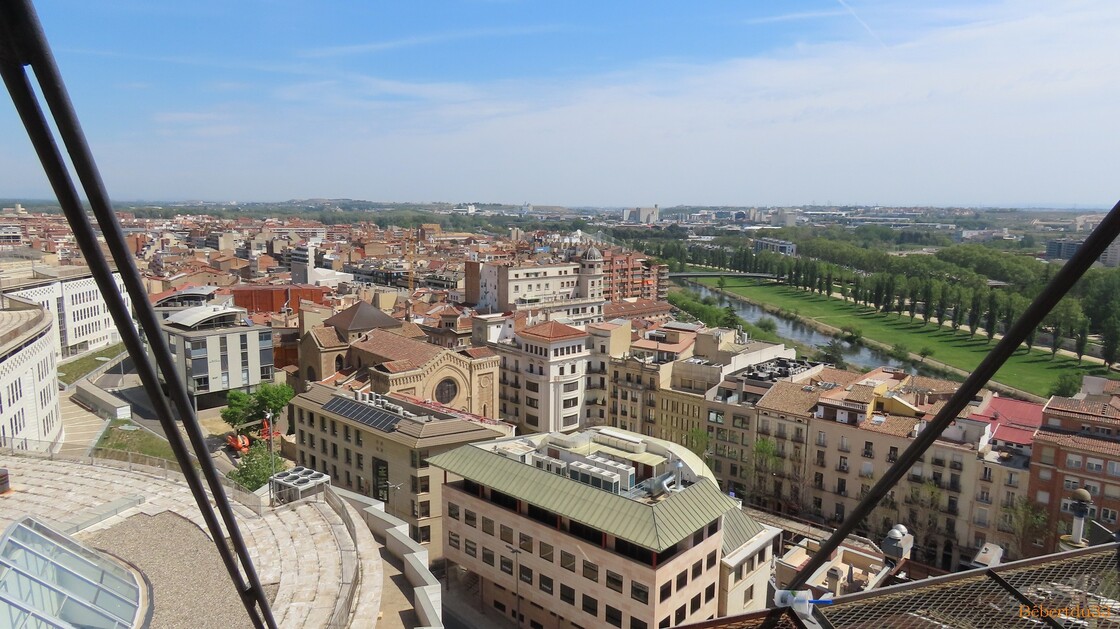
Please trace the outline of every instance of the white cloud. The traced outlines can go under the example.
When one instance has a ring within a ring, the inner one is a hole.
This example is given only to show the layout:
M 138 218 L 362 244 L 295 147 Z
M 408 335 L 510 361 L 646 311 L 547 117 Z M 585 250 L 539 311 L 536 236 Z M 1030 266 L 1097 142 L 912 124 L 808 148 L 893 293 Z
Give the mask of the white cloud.
M 113 194 L 123 197 L 287 198 L 313 196 L 343 196 L 373 199 L 489 199 L 513 202 L 616 205 L 696 203 L 727 204 L 842 203 L 993 204 L 1052 202 L 1108 205 L 1115 199 L 1112 149 L 1120 127 L 1113 108 L 1120 93 L 1116 64 L 1120 48 L 1113 35 L 1120 23 L 1120 9 L 1110 2 L 1002 5 L 929 10 L 883 28 L 867 12 L 888 9 L 858 7 L 892 46 L 838 42 L 803 44 L 763 56 L 696 65 L 650 63 L 627 72 L 565 80 L 498 81 L 486 83 L 413 83 L 360 75 L 305 71 L 305 81 L 279 89 L 267 107 L 232 104 L 220 110 L 224 119 L 196 122 L 200 130 L 237 124 L 238 139 L 173 137 L 140 150 L 113 150 L 102 163 L 127 173 Z

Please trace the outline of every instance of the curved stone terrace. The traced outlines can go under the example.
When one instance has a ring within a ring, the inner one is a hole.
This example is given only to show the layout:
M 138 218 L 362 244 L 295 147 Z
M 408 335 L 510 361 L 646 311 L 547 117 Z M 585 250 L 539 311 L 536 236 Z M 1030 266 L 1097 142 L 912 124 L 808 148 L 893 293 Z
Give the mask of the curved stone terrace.
M 137 471 L 66 461 L 0 455 L 0 467 L 9 469 L 12 490 L 0 496 L 0 531 L 22 515 L 30 515 L 86 544 L 128 562 L 143 573 L 152 587 L 152 627 L 222 628 L 251 626 L 186 483 Z M 326 628 L 335 614 L 338 627 L 375 627 L 380 607 L 383 574 L 379 544 L 351 507 L 346 507 L 351 520 L 359 523 L 352 538 L 342 517 L 321 498 L 312 498 L 273 509 L 265 508 L 260 516 L 239 504 L 233 503 L 241 530 L 279 626 L 295 628 Z M 357 581 L 352 600 L 346 596 L 349 581 Z M 350 609 L 342 609 L 349 600 L 355 601 Z

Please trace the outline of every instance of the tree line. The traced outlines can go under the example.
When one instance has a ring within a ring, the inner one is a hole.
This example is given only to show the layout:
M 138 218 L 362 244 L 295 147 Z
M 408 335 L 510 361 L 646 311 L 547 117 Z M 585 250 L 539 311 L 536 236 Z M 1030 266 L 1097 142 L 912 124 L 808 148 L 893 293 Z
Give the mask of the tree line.
M 995 334 L 1008 330 L 1052 276 L 1055 265 L 977 245 L 955 245 L 931 255 L 891 256 L 880 250 L 867 249 L 843 242 L 809 239 L 799 244 L 797 258 L 766 251 L 756 252 L 744 242 L 735 247 L 674 241 L 653 241 L 642 243 L 643 251 L 668 261 L 675 270 L 682 270 L 688 265 L 701 265 L 743 272 L 773 274 L 787 286 L 848 301 L 929 324 L 936 321 L 950 326 L 955 333 L 964 327 L 973 337 L 982 329 L 990 343 Z M 1056 354 L 1064 338 L 1071 339 L 1079 360 L 1085 353 L 1091 334 L 1101 335 L 1102 357 L 1110 366 L 1120 358 L 1120 269 L 1092 269 L 1028 336 L 1025 343 L 1030 350 L 1039 332 L 1049 333 L 1051 354 Z M 989 280 L 1006 283 L 990 286 Z

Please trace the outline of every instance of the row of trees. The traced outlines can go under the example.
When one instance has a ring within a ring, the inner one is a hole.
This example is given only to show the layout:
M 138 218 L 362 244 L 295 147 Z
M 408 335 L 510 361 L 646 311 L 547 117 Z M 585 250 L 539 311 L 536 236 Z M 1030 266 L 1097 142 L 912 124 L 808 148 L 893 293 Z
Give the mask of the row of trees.
M 744 245 L 733 248 L 708 244 L 699 245 L 674 242 L 647 245 L 660 256 L 676 256 L 680 264 L 695 264 L 746 272 L 776 275 L 786 285 L 821 294 L 828 294 L 884 312 L 946 324 L 956 331 L 966 327 L 971 336 L 983 329 L 989 341 L 999 332 L 1007 330 L 1022 313 L 1046 281 L 1050 281 L 1051 265 L 974 245 L 960 245 L 944 249 L 935 256 L 888 256 L 884 252 L 862 249 L 842 242 L 824 246 L 825 241 L 816 238 L 801 248 L 801 257 L 785 256 L 770 252 L 755 252 Z M 1093 269 L 1026 339 L 1027 348 L 1033 347 L 1038 331 L 1050 334 L 1049 350 L 1055 355 L 1064 338 L 1072 339 L 1079 360 L 1084 354 L 1092 333 L 1101 334 L 1103 359 L 1111 365 L 1120 357 L 1120 269 Z M 1019 279 L 1009 286 L 993 289 L 988 286 L 989 276 L 978 273 L 982 269 L 1001 281 Z

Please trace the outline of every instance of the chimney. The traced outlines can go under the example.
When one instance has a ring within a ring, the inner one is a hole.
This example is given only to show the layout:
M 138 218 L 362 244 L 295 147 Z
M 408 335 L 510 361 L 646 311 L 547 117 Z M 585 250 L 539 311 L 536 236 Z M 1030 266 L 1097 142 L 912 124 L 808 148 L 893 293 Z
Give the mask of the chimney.
M 1064 535 L 1059 538 L 1059 547 L 1063 550 L 1072 550 L 1086 547 L 1088 543 L 1084 536 L 1086 520 L 1092 501 L 1092 495 L 1082 487 L 1073 492 L 1071 496 L 1073 503 L 1071 510 L 1074 516 L 1073 520 L 1072 531 L 1070 535 Z
M 834 566 L 828 569 L 826 576 L 828 590 L 834 594 L 840 594 L 840 584 L 841 572 L 840 568 Z

